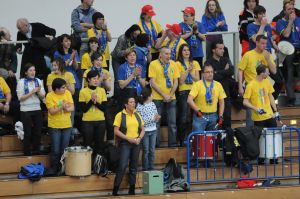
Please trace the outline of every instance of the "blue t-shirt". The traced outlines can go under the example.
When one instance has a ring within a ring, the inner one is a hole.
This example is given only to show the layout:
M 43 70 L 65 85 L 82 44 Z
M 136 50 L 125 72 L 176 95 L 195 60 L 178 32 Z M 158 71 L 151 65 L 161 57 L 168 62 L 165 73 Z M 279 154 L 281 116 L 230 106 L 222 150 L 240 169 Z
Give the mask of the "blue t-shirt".
M 128 78 L 133 72 L 135 68 L 137 67 L 141 67 L 142 68 L 141 77 L 141 78 L 145 78 L 145 72 L 143 71 L 143 67 L 141 65 L 137 64 L 136 63 L 136 67 L 135 67 L 130 67 L 128 63 L 126 61 L 124 64 L 120 65 L 119 69 L 118 70 L 118 80 L 124 80 L 128 79 Z M 137 86 L 137 81 L 138 80 L 134 79 L 125 87 L 128 88 L 136 88 Z
M 197 36 L 193 34 L 193 35 L 186 39 L 186 41 L 189 45 L 191 48 L 192 52 L 191 52 L 193 57 L 201 57 L 205 56 L 203 54 L 202 40 Z M 193 31 L 191 26 L 183 22 L 182 22 L 179 24 L 182 30 L 182 34 L 185 34 Z M 204 34 L 206 33 L 204 26 L 199 22 L 195 21 L 196 24 L 198 28 L 199 33 Z
M 78 89 L 82 88 L 81 87 L 81 82 L 74 68 L 72 67 L 74 66 L 66 66 L 66 69 L 67 71 L 72 73 L 76 82 L 75 84 L 75 88 Z M 54 58 L 61 58 L 65 61 L 66 61 L 70 60 L 71 56 L 71 53 L 70 53 L 63 55 L 60 54 L 59 51 L 55 51 L 54 54 Z M 80 62 L 80 59 L 76 50 L 75 54 L 75 58 L 76 62 Z
M 256 23 L 252 23 L 247 26 L 247 32 L 249 40 L 249 50 L 251 50 L 255 48 L 257 43 L 253 42 L 252 37 L 259 31 L 260 25 L 254 24 Z M 263 34 L 265 36 L 266 36 L 268 41 L 267 42 L 266 50 L 270 52 L 271 52 L 272 44 L 272 29 L 270 25 L 268 23 L 265 27 Z
M 281 35 L 281 39 L 284 40 L 288 41 L 293 44 L 294 47 L 299 48 L 300 48 L 300 37 L 299 33 L 300 29 L 300 18 L 298 17 L 297 16 L 293 23 L 292 30 L 289 37 L 287 38 L 285 38 L 282 34 L 282 33 L 286 28 L 288 24 L 288 20 L 284 18 L 279 20 L 278 21 L 276 24 L 276 29 L 277 33 Z
M 147 67 L 147 56 L 149 52 L 147 48 L 143 47 L 139 47 L 137 46 L 135 47 L 136 55 L 136 64 L 140 65 L 144 68 L 141 68 L 144 70 L 141 70 L 145 73 L 146 73 Z M 146 74 L 145 75 L 146 77 Z

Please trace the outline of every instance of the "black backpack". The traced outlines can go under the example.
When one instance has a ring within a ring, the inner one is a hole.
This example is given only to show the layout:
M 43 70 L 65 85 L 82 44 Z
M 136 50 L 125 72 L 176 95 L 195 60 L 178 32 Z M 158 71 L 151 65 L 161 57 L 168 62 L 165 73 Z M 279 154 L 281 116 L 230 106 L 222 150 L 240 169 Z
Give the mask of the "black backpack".
M 164 190 L 167 192 L 174 192 L 189 191 L 189 185 L 185 179 L 185 177 L 182 166 L 176 162 L 177 161 L 173 158 L 170 158 L 166 166 L 163 170 L 164 176 Z
M 120 154 L 118 147 L 117 147 L 110 143 L 107 143 L 104 145 L 103 152 L 104 157 L 106 157 L 108 170 L 115 173 L 117 170 L 119 164 Z
M 99 154 L 97 154 L 94 159 L 93 168 L 94 173 L 103 177 L 107 176 L 109 172 L 108 167 L 107 161 L 105 157 Z
M 259 127 L 256 126 L 252 127 L 244 127 L 236 128 L 235 131 L 235 135 L 240 145 L 243 158 L 249 158 L 250 160 L 254 160 L 258 157 L 260 152 L 259 143 L 259 139 L 261 135 L 263 128 L 264 127 Z

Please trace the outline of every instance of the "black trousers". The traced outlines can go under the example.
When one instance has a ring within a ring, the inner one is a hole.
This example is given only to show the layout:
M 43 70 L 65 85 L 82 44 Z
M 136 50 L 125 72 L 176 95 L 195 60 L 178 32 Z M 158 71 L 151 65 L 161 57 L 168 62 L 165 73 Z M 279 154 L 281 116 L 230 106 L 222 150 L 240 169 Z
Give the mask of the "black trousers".
M 23 124 L 24 136 L 24 143 L 23 141 L 24 147 L 24 154 L 26 155 L 31 153 L 31 150 L 35 151 L 39 151 L 40 144 L 41 140 L 41 133 L 42 129 L 43 121 L 42 111 L 38 110 L 39 111 L 33 111 L 21 112 L 21 120 Z
M 104 144 L 104 139 L 106 127 L 105 129 L 105 121 L 82 121 L 82 129 L 84 141 L 84 145 L 92 147 L 94 152 L 97 153 L 102 154 L 102 148 Z
M 228 97 L 224 99 L 225 106 L 224 108 L 223 119 L 224 117 L 223 129 L 230 128 L 231 128 L 231 101 L 230 97 Z
M 136 176 L 137 172 L 139 155 L 140 145 L 138 145 L 132 144 L 127 141 L 122 140 L 119 145 L 120 152 L 120 156 L 119 163 L 114 182 L 114 187 L 119 187 L 121 183 L 127 167 L 129 160 L 129 185 L 135 185 L 136 183 Z
M 264 127 L 268 128 L 277 127 L 277 123 L 275 119 L 276 118 L 271 118 L 266 120 L 260 121 L 254 121 L 254 125 L 257 126 Z

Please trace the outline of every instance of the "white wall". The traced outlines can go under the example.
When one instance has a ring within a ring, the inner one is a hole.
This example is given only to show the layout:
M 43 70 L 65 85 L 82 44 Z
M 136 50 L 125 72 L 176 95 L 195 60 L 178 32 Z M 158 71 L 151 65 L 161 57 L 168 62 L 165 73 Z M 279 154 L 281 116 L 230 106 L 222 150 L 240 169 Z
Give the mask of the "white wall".
M 152 4 L 157 15 L 155 18 L 164 26 L 168 23 L 174 23 L 182 21 L 182 14 L 180 11 L 187 6 L 194 6 L 196 10 L 196 19 L 200 20 L 203 13 L 206 2 L 206 0 L 94 0 L 94 6 L 96 9 L 104 14 L 113 37 L 117 37 L 124 32 L 127 28 L 138 20 L 141 7 L 146 4 Z M 6 27 L 11 31 L 13 40 L 15 40 L 17 31 L 15 23 L 16 19 L 20 17 L 24 17 L 28 18 L 30 22 L 41 22 L 56 29 L 58 34 L 66 33 L 70 33 L 71 13 L 74 8 L 80 4 L 80 0 L 7 0 L 3 4 L 4 0 L 1 0 L 2 4 L 0 8 L 0 26 Z M 219 0 L 228 23 L 230 31 L 237 31 L 238 15 L 242 8 L 243 0 Z M 279 12 L 282 7 L 282 0 L 260 0 L 260 4 L 266 7 L 267 11 L 267 15 L 271 18 Z M 300 0 L 296 0 L 296 5 L 300 5 Z

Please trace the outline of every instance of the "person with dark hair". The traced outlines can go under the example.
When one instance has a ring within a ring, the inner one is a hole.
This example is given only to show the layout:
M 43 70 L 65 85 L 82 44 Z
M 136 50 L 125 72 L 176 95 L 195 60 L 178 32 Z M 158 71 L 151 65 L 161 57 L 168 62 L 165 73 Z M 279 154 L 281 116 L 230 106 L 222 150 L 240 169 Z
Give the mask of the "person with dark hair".
M 149 63 L 150 63 L 152 59 L 152 55 L 149 51 L 148 49 L 149 39 L 149 35 L 143 33 L 139 35 L 138 36 L 135 42 L 135 44 L 136 59 L 136 63 L 142 66 L 144 71 L 146 75 L 145 76 L 147 79 L 148 75 L 148 69 Z
M 274 89 L 269 79 L 268 80 L 269 71 L 268 67 L 262 64 L 260 64 L 256 69 L 257 76 L 247 86 L 243 98 L 244 98 L 243 103 L 245 106 L 251 109 L 252 120 L 254 121 L 254 125 L 264 127 L 266 128 L 277 127 L 276 120 L 280 120 L 280 115 L 276 106 L 275 101 L 272 94 L 274 91 Z
M 98 39 L 99 47 L 100 47 L 99 52 L 104 55 L 108 68 L 109 70 L 109 66 L 110 54 L 108 42 L 111 42 L 112 40 L 111 34 L 107 27 L 107 24 L 102 13 L 98 12 L 97 12 L 93 14 L 92 19 L 94 26 L 94 27 L 89 29 L 87 33 L 88 34 L 88 38 L 95 37 Z
M 151 62 L 149 66 L 149 74 L 150 82 L 152 90 L 153 97 L 153 101 L 155 104 L 160 115 L 166 110 L 167 115 L 168 127 L 168 147 L 174 147 L 178 146 L 176 138 L 177 127 L 176 126 L 176 99 L 175 92 L 178 86 L 178 79 L 180 76 L 177 66 L 175 62 L 171 60 L 171 51 L 168 47 L 164 47 L 160 49 L 160 54 L 159 59 Z M 160 145 L 160 120 L 157 124 L 157 133 L 156 146 L 159 147 Z
M 227 96 L 224 101 L 225 102 L 224 117 L 224 123 L 223 125 L 224 129 L 232 127 L 231 126 L 231 103 L 230 92 L 231 87 L 230 82 L 235 81 L 232 77 L 234 74 L 234 67 L 230 59 L 226 57 L 224 57 L 224 49 L 225 47 L 223 41 L 216 41 L 212 43 L 212 55 L 210 58 L 206 60 L 206 64 L 208 64 L 212 66 L 214 70 L 214 80 L 220 82 Z
M 17 92 L 18 98 L 20 102 L 21 120 L 23 127 L 24 132 L 23 151 L 25 156 L 35 155 L 39 154 L 41 141 L 41 134 L 43 121 L 43 117 L 40 104 L 42 99 L 43 102 L 45 97 L 45 92 L 44 87 L 40 79 L 36 78 L 34 74 L 36 73 L 34 64 L 29 63 L 24 66 L 25 75 L 24 78 L 20 79 L 17 86 Z
M 255 21 L 247 26 L 247 32 L 249 40 L 249 50 L 253 50 L 255 48 L 256 38 L 259 35 L 265 35 L 263 36 L 267 37 L 267 43 L 266 50 L 270 52 L 271 53 L 272 46 L 275 50 L 278 50 L 278 48 L 276 44 L 273 40 L 272 35 L 272 29 L 269 23 L 268 24 L 268 20 L 266 17 L 266 9 L 262 6 L 259 5 L 255 7 L 253 12 L 254 12 Z
M 223 121 L 224 105 L 224 100 L 226 97 L 226 95 L 221 84 L 213 79 L 214 71 L 213 67 L 209 64 L 205 64 L 203 68 L 203 79 L 193 84 L 192 88 L 189 94 L 187 102 L 193 111 L 193 125 L 192 132 L 202 132 L 206 130 L 209 131 L 214 129 L 216 125 L 222 126 Z
M 91 61 L 91 57 L 93 53 L 98 52 L 96 53 L 100 53 L 100 49 L 98 39 L 95 37 L 90 37 L 88 41 L 88 48 L 87 52 L 82 55 L 81 64 L 81 69 L 83 72 L 88 69 L 90 69 L 93 65 Z M 103 60 L 102 65 L 103 68 L 108 68 L 107 62 L 106 61 L 105 56 L 103 56 Z
M 218 0 L 208 0 L 206 4 L 204 14 L 202 17 L 202 23 L 207 33 L 208 32 L 219 32 L 228 31 L 228 26 L 226 22 L 226 20 L 219 3 Z M 206 38 L 206 56 L 208 59 L 211 55 L 211 44 L 213 41 L 222 40 L 222 35 L 207 35 Z
M 81 5 L 80 5 L 72 11 L 71 18 L 71 27 L 74 32 L 75 36 L 79 36 L 81 39 L 88 38 L 87 32 L 89 29 L 94 27 L 94 25 L 92 21 L 92 17 L 95 12 L 97 12 L 97 10 L 96 10 L 92 7 L 94 0 L 81 0 Z M 86 52 L 88 47 L 87 44 L 82 42 L 81 44 L 80 51 L 80 57 Z
M 148 35 L 149 37 L 149 41 L 147 46 L 148 46 L 151 48 L 149 49 L 152 55 L 152 59 L 154 60 L 158 58 L 159 54 L 159 52 L 155 47 L 156 42 L 158 38 L 162 36 L 163 29 L 162 28 L 160 24 L 152 17 L 156 15 L 156 14 L 153 9 L 153 6 L 151 5 L 146 5 L 142 7 L 140 16 L 140 20 L 137 24 L 140 28 L 142 33 L 144 33 Z
M 171 49 L 171 60 L 176 61 L 178 57 L 178 55 L 179 49 L 181 45 L 186 43 L 185 41 L 181 36 L 182 31 L 180 25 L 178 24 L 167 24 L 166 26 L 167 30 L 163 31 L 162 37 L 159 38 L 156 43 L 155 47 L 158 49 L 163 48 L 161 47 L 166 47 Z
M 44 57 L 45 51 L 40 49 L 40 48 L 35 46 L 30 43 L 24 43 L 24 51 L 22 51 L 22 44 L 18 44 L 16 45 L 17 51 L 19 54 L 23 53 L 22 57 L 21 68 L 21 74 L 24 74 L 24 68 L 25 64 L 30 63 L 34 64 L 36 67 L 36 76 L 41 79 L 45 81 L 50 71 L 49 70 L 46 65 L 46 63 Z M 55 37 L 56 33 L 55 29 L 48 27 L 45 25 L 41 23 L 29 23 L 27 19 L 25 18 L 19 18 L 16 24 L 19 31 L 18 30 L 17 37 L 17 41 L 27 41 L 31 39 L 38 38 L 48 38 L 51 40 Z
M 285 85 L 287 97 L 287 105 L 290 106 L 294 106 L 295 104 L 295 100 L 296 100 L 294 88 L 295 84 L 295 78 L 294 80 L 295 72 L 295 68 L 294 63 L 296 62 L 298 64 L 296 68 L 296 73 L 299 78 L 300 74 L 300 59 L 299 55 L 300 51 L 300 40 L 299 36 L 300 24 L 300 17 L 297 17 L 293 7 L 290 2 L 286 2 L 284 5 L 284 12 L 285 16 L 281 19 L 277 21 L 276 28 L 277 32 L 280 36 L 282 41 L 283 40 L 288 41 L 294 46 L 295 50 L 295 52 L 291 55 L 287 55 L 283 63 L 283 72 L 285 76 L 286 83 Z
M 111 90 L 111 78 L 109 73 L 110 72 L 105 69 L 104 69 L 102 65 L 104 56 L 97 52 L 94 52 L 91 57 L 92 67 L 84 72 L 83 76 L 84 80 L 84 87 L 86 87 L 88 86 L 88 82 L 86 80 L 87 74 L 91 71 L 97 71 L 99 74 L 99 82 L 98 86 L 103 87 L 107 92 Z
M 145 130 L 145 134 L 142 142 L 143 146 L 143 157 L 142 166 L 144 171 L 150 170 L 154 170 L 155 150 L 157 131 L 156 123 L 160 120 L 160 116 L 157 111 L 157 109 L 155 105 L 152 101 L 152 96 L 151 89 L 147 88 L 145 88 L 139 97 L 137 109 L 137 111 L 141 116 L 145 124 L 144 123 Z
M 267 38 L 263 35 L 257 35 L 256 38 L 256 45 L 255 49 L 249 51 L 243 56 L 241 61 L 240 62 L 238 67 L 239 71 L 238 73 L 239 91 L 240 96 L 244 96 L 244 82 L 245 80 L 246 87 L 252 80 L 256 78 L 256 70 L 257 66 L 261 64 L 266 65 L 271 73 L 271 74 L 276 75 L 277 73 L 277 68 L 273 59 L 271 55 L 266 49 L 267 42 Z M 246 126 L 253 126 L 253 123 L 251 119 L 251 114 L 249 109 L 247 109 L 246 114 Z M 277 91 L 275 91 L 279 93 L 281 88 L 278 85 Z M 276 86 L 275 84 L 274 87 Z
M 191 50 L 189 45 L 188 44 L 184 44 L 180 46 L 179 50 L 178 61 L 176 62 L 178 71 L 180 72 L 179 85 L 178 92 L 176 97 L 177 99 L 177 110 L 178 116 L 177 121 L 178 131 L 177 136 L 179 143 L 180 146 L 183 146 L 183 143 L 185 139 L 186 134 L 189 129 L 188 122 L 188 118 L 187 116 L 189 112 L 189 108 L 187 104 L 187 100 L 188 96 L 193 84 L 198 81 L 199 81 L 201 68 L 198 62 L 194 60 L 193 59 Z
M 53 80 L 51 87 L 52 87 L 52 91 L 47 94 L 46 99 L 46 106 L 48 110 L 48 124 L 49 132 L 51 136 L 51 148 L 50 163 L 51 167 L 49 173 L 58 174 L 60 166 L 60 158 L 63 153 L 65 148 L 68 147 L 72 129 L 71 112 L 74 111 L 74 105 L 71 93 L 67 89 L 67 82 L 63 79 L 57 78 Z
M 141 92 L 145 86 L 145 71 L 143 71 L 143 67 L 140 65 L 136 63 L 136 52 L 132 47 L 131 49 L 127 49 L 125 52 L 125 56 L 126 62 L 119 67 L 118 73 L 118 77 L 119 87 L 121 88 L 120 93 L 120 98 L 119 103 L 123 99 L 129 96 L 135 97 L 140 95 Z
M 92 147 L 95 154 L 103 154 L 102 147 L 103 147 L 105 132 L 105 118 L 104 114 L 106 107 L 106 103 L 107 99 L 105 90 L 99 86 L 100 75 L 96 70 L 92 70 L 87 73 L 86 79 L 88 83 L 88 87 L 81 89 L 79 96 L 79 101 L 83 114 L 81 127 L 84 139 L 84 145 Z
M 202 23 L 199 22 L 195 20 L 195 11 L 194 7 L 186 7 L 183 11 L 182 9 L 183 15 L 183 20 L 184 21 L 179 24 L 182 30 L 182 35 L 181 37 L 188 43 L 191 48 L 191 54 L 194 60 L 198 61 L 199 65 L 202 65 L 203 61 L 203 56 L 204 56 L 203 52 L 202 41 L 205 41 L 206 39 L 205 35 L 206 31 Z
M 240 12 L 239 16 L 239 20 L 238 24 L 239 28 L 239 37 L 242 48 L 242 57 L 248 50 L 249 52 L 249 40 L 247 32 L 247 26 L 255 21 L 254 16 L 254 8 L 259 5 L 259 0 L 244 0 L 244 9 Z
M 136 112 L 135 107 L 136 109 L 136 103 L 134 97 L 129 97 L 124 99 L 124 103 L 125 107 L 122 111 L 117 114 L 114 121 L 114 132 L 118 139 L 119 143 L 118 145 L 120 153 L 120 157 L 118 167 L 115 178 L 113 190 L 112 194 L 117 197 L 122 180 L 129 162 L 129 188 L 128 195 L 135 195 L 135 190 L 136 178 L 138 166 L 139 154 L 140 144 L 143 138 L 145 133 L 144 126 L 144 122 L 140 114 Z
M 52 62 L 52 73 L 51 73 L 48 75 L 46 84 L 48 88 L 48 92 L 54 91 L 52 89 L 52 84 L 53 80 L 57 78 L 61 78 L 65 80 L 67 83 L 67 91 L 68 89 L 71 93 L 73 95 L 75 91 L 75 79 L 72 73 L 66 71 L 65 62 L 63 59 L 59 58 L 55 58 Z
M 58 48 L 54 53 L 53 57 L 56 58 L 60 58 L 64 60 L 65 61 L 66 71 L 71 72 L 73 75 L 75 79 L 75 89 L 78 90 L 79 90 L 81 86 L 81 82 L 76 72 L 80 63 L 80 59 L 76 50 L 71 48 L 72 46 L 72 41 L 71 36 L 67 34 L 62 34 L 58 39 Z
M 135 24 L 126 30 L 125 34 L 121 35 L 118 39 L 117 43 L 114 49 L 111 54 L 112 58 L 112 64 L 114 75 L 114 96 L 117 100 L 118 99 L 120 91 L 120 89 L 118 81 L 118 74 L 119 68 L 121 64 L 125 63 L 125 53 L 126 49 L 133 47 L 138 35 L 141 33 L 141 28 L 137 25 Z

